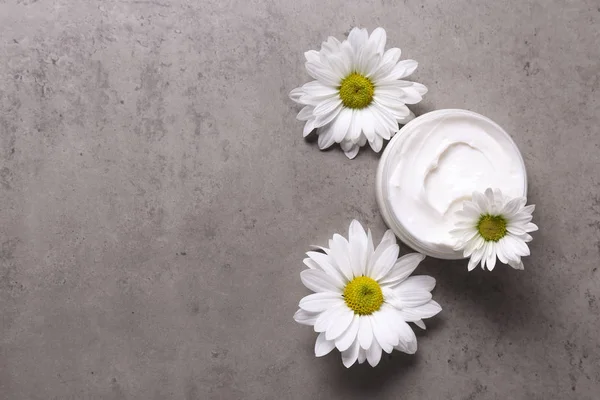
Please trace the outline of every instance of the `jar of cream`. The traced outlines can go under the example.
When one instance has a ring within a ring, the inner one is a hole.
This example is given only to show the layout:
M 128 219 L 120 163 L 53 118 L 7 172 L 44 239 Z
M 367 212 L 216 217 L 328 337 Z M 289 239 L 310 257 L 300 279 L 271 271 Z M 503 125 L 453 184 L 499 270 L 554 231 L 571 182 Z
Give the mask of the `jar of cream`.
M 434 111 L 423 115 L 409 122 L 393 137 L 382 155 L 377 173 L 376 184 L 377 199 L 384 221 L 402 241 L 414 249 L 428 256 L 445 259 L 463 259 L 463 254 L 452 249 L 456 243 L 450 233 L 456 221 L 454 213 L 462 208 L 462 202 L 471 198 L 473 190 L 482 192 L 489 187 L 499 189 L 508 197 L 527 196 L 527 178 L 523 159 L 516 145 L 508 134 L 498 125 L 484 116 L 467 110 L 449 109 Z

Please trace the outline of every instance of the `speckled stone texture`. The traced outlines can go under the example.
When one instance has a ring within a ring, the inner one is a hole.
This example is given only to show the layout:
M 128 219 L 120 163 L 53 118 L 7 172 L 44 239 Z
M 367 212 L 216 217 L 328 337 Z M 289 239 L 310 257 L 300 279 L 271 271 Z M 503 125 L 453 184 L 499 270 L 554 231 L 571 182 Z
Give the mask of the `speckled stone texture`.
M 600 398 L 600 107 L 600 4 L 598 0 L 418 1 L 172 0 L 143 1 L 0 0 L 0 400 L 138 399 L 459 399 L 596 400 Z M 389 43 L 421 63 L 414 78 L 431 89 L 416 114 L 443 108 L 465 108 L 484 114 L 504 126 L 520 147 L 528 169 L 530 202 L 537 204 L 534 220 L 539 225 L 524 272 L 500 266 L 492 272 L 467 272 L 465 263 L 428 259 L 417 271 L 438 278 L 434 296 L 445 309 L 418 333 L 419 350 L 415 356 L 394 353 L 373 370 L 363 365 L 346 371 L 337 352 L 319 360 L 313 356 L 314 331 L 291 320 L 300 298 L 308 293 L 299 280 L 303 256 L 311 244 L 323 244 L 335 232 L 344 232 L 353 217 L 372 228 L 378 241 L 385 229 L 374 198 L 374 178 L 379 156 L 366 149 L 350 162 L 338 148 L 321 153 L 313 140 L 305 141 L 288 91 L 310 79 L 304 70 L 303 51 L 316 48 L 329 34 L 342 38 L 353 26 L 386 27 Z

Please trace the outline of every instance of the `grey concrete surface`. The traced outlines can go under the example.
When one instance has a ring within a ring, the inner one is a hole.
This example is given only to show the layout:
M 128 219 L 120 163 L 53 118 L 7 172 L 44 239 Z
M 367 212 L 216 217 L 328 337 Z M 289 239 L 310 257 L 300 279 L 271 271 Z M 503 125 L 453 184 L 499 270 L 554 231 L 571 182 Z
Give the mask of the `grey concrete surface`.
M 0 399 L 445 399 L 600 399 L 600 108 L 600 4 L 598 0 L 420 1 L 166 0 L 148 1 L 0 0 Z M 329 34 L 341 38 L 355 25 L 387 28 L 388 42 L 403 49 L 403 56 L 421 62 L 414 78 L 431 89 L 416 114 L 442 108 L 466 108 L 489 116 L 510 132 L 521 149 L 528 168 L 531 202 L 538 205 L 534 221 L 539 225 L 524 272 L 498 267 L 495 271 L 467 273 L 465 263 L 428 259 L 419 270 L 439 279 L 434 295 L 445 309 L 419 336 L 419 351 L 413 356 L 395 353 L 374 370 L 364 366 L 345 370 L 337 353 L 318 360 L 313 355 L 315 333 L 291 320 L 299 299 L 307 293 L 298 276 L 309 244 L 325 244 L 331 233 L 345 231 L 352 217 L 373 228 L 377 241 L 385 229 L 374 199 L 374 178 L 379 156 L 366 149 L 350 162 L 339 149 L 323 152 L 302 137 L 297 107 L 287 97 L 289 90 L 309 80 L 303 66 L 303 51 L 317 47 Z

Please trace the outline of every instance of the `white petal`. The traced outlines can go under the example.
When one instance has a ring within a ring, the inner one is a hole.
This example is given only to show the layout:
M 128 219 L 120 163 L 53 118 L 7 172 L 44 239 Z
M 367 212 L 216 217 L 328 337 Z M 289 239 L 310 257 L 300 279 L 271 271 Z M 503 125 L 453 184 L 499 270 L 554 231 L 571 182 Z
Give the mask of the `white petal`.
M 399 99 L 392 99 L 387 96 L 383 95 L 375 95 L 373 103 L 378 105 L 380 108 L 384 108 L 387 112 L 395 118 L 397 123 L 399 118 L 405 118 L 410 115 L 410 111 L 406 105 Z
M 472 271 L 477 265 L 480 262 L 484 255 L 485 251 L 485 246 L 474 251 L 470 257 L 468 265 L 468 271 Z
M 306 311 L 313 312 L 321 312 L 333 307 L 338 306 L 344 303 L 341 294 L 338 294 L 330 292 L 319 292 L 306 296 L 300 300 L 299 305 L 300 308 Z
M 344 64 L 347 69 L 347 74 L 351 73 L 355 57 L 354 56 L 354 51 L 351 44 L 346 40 L 340 46 L 340 50 L 338 55 Z
M 373 117 L 374 129 L 377 136 L 379 136 L 383 139 L 388 140 L 392 136 L 393 132 L 386 124 L 383 117 L 377 108 L 376 109 L 373 105 L 370 107 Z
M 487 199 L 482 193 L 478 192 L 473 192 L 472 197 L 473 200 L 477 205 L 482 212 L 486 212 L 489 211 L 489 205 L 487 201 Z
M 308 269 L 310 270 L 303 270 L 300 274 L 302 283 L 309 289 L 315 292 L 326 292 L 341 293 L 344 287 L 337 281 L 333 278 L 324 272 L 320 270 Z
M 401 55 L 401 50 L 398 48 L 391 48 L 386 51 L 385 52 L 383 57 L 382 62 L 388 63 L 389 62 L 396 64 L 399 60 Z
M 373 262 L 371 272 L 370 270 L 370 275 L 374 280 L 378 281 L 384 277 L 390 270 L 394 265 L 398 258 L 399 251 L 399 247 L 397 244 L 393 244 L 385 249 L 377 259 Z
M 385 79 L 387 80 L 378 81 L 375 90 L 376 94 L 385 94 L 394 98 L 399 96 L 404 88 L 408 88 L 413 86 L 413 82 L 409 81 L 397 80 L 389 80 Z
M 505 242 L 512 250 L 515 255 L 522 256 L 530 256 L 530 251 L 526 243 L 522 240 L 516 237 L 508 234 L 505 238 Z
M 373 114 L 379 118 L 381 122 L 385 127 L 387 129 L 393 133 L 398 130 L 398 124 L 395 118 L 392 114 L 387 108 L 383 107 L 376 103 L 375 103 L 370 106 L 378 112 Z M 387 140 L 390 137 L 383 137 Z
M 311 269 L 322 270 L 318 263 L 313 260 L 310 258 L 305 258 L 303 261 L 303 262 L 307 267 Z
M 352 115 L 353 113 L 351 109 L 347 108 L 343 108 L 340 112 L 335 121 L 333 127 L 334 142 L 339 143 L 346 137 L 349 127 L 352 120 Z
M 367 249 L 366 254 L 367 260 L 366 258 L 365 274 L 367 274 L 369 267 L 368 267 L 370 263 L 373 256 L 374 250 L 374 246 L 372 237 L 372 233 L 370 229 L 367 229 Z
M 368 31 L 363 28 L 363 29 L 356 27 L 351 30 L 348 37 L 348 40 L 354 50 L 357 51 L 361 49 L 366 43 L 368 39 Z
M 483 252 L 481 260 L 481 266 L 485 271 L 485 266 L 489 255 L 491 246 L 491 242 L 486 241 L 484 244 L 483 248 Z
M 398 310 L 402 319 L 406 322 L 414 322 L 422 319 L 421 314 L 414 308 L 405 308 L 407 309 Z
M 364 134 L 361 134 L 358 140 L 358 144 L 360 147 L 365 146 L 365 145 L 367 142 L 367 140 Z
M 312 118 L 313 118 L 313 111 L 314 107 L 310 106 L 305 106 L 298 114 L 296 118 L 299 120 L 304 121 L 308 120 Z
M 406 324 L 408 328 L 407 330 L 403 331 L 404 335 L 400 340 L 398 345 L 394 348 L 400 351 L 409 354 L 414 354 L 417 350 L 417 340 L 413 330 Z
M 370 315 L 360 317 L 359 322 L 359 327 L 358 334 L 357 338 L 361 348 L 367 350 L 371 345 L 373 338 L 373 331 L 370 320 Z
M 519 262 L 509 261 L 509 265 L 513 268 L 519 270 L 523 270 L 524 268 L 524 266 L 521 260 L 517 261 Z
M 372 367 L 373 367 L 377 366 L 381 359 L 382 352 L 382 348 L 376 340 L 373 340 L 373 342 L 370 348 L 366 350 L 366 356 L 369 363 Z
M 328 115 L 334 111 L 342 102 L 341 98 L 335 97 L 329 98 L 323 101 L 317 106 L 313 109 L 313 114 L 317 117 L 325 115 Z
M 314 327 L 314 332 L 325 332 L 336 322 L 338 317 L 342 315 L 348 308 L 344 302 L 342 302 L 320 313 L 315 322 Z
M 414 82 L 412 87 L 422 96 L 425 95 L 428 91 L 427 87 L 425 85 L 415 82 Z
M 509 223 L 514 224 L 522 224 L 524 225 L 531 221 L 533 217 L 531 216 L 533 215 L 521 212 L 518 212 L 518 213 L 508 218 L 507 218 Z
M 358 362 L 359 364 L 363 364 L 366 359 L 366 350 L 362 349 L 359 349 Z
M 360 322 L 360 317 L 354 313 L 352 321 L 349 326 L 343 334 L 338 337 L 335 341 L 336 346 L 340 352 L 347 350 L 357 339 L 357 335 L 359 330 Z
M 341 54 L 337 53 L 340 55 L 335 55 L 329 56 L 327 60 L 330 66 L 332 71 L 338 79 L 340 83 L 346 76 L 350 74 L 350 65 L 345 62 L 344 58 L 341 57 Z
M 403 306 L 401 302 L 397 296 L 396 297 L 396 292 L 392 289 L 388 287 L 382 287 L 382 293 L 384 297 L 385 303 L 390 305 L 398 309 L 402 309 Z
M 327 149 L 328 148 L 335 143 L 334 137 L 334 133 L 332 128 L 332 124 L 330 124 L 318 130 L 318 145 L 321 150 Z
M 397 345 L 398 341 L 394 334 L 390 331 L 389 326 L 385 318 L 380 308 L 380 310 L 376 312 L 371 315 L 371 323 L 373 330 L 374 337 L 385 352 L 389 353 L 393 350 L 393 346 Z
M 424 330 L 426 330 L 426 326 L 424 322 L 421 320 L 417 320 L 419 321 L 414 321 L 415 325 L 416 325 L 420 328 Z
M 501 214 L 506 216 L 509 217 L 515 215 L 520 209 L 521 199 L 519 198 L 513 198 L 505 204 L 502 210 L 501 209 Z
M 367 266 L 365 273 L 368 276 L 372 276 L 373 267 L 375 263 L 386 250 L 390 247 L 396 244 L 396 239 L 394 234 L 392 230 L 387 230 L 384 234 L 381 241 L 375 250 L 373 252 L 373 248 L 372 239 L 367 242 L 371 245 L 367 252 L 368 255 Z M 372 237 L 369 230 L 368 238 Z
M 505 254 L 506 254 L 506 252 L 504 244 L 505 239 L 504 238 L 502 239 L 496 243 L 496 254 L 498 258 L 501 263 L 506 264 L 508 263 L 508 259 Z
M 314 62 L 319 62 L 319 52 L 315 50 L 310 50 L 304 53 L 304 54 L 307 61 Z
M 486 262 L 488 270 L 492 271 L 495 265 L 496 261 L 496 247 L 494 242 L 489 242 L 490 244 L 488 250 L 487 258 Z
M 395 294 L 396 299 L 402 304 L 402 308 L 407 308 L 416 307 L 425 304 L 431 300 L 432 296 L 430 292 L 422 290 L 423 291 L 396 291 Z
M 475 230 L 476 236 L 477 237 L 475 237 L 468 241 L 464 247 L 464 251 L 463 253 L 464 257 L 468 257 L 476 250 L 482 248 L 485 242 L 483 238 L 481 236 L 477 236 L 477 233 Z
M 401 319 L 397 327 L 397 329 L 398 335 L 400 339 L 401 340 L 406 343 L 412 341 L 415 337 L 414 332 L 410 326 L 404 321 L 402 320 Z M 400 314 L 399 311 L 398 314 Z
M 379 311 L 381 312 L 381 321 L 387 324 L 387 326 L 392 335 L 395 339 L 393 345 L 395 346 L 398 342 L 399 338 L 406 338 L 410 335 L 405 331 L 410 330 L 410 327 L 407 325 L 398 309 L 387 303 L 384 303 L 381 307 Z
M 472 222 L 476 221 L 475 222 L 479 219 L 480 215 L 486 212 L 486 210 L 481 210 L 477 204 L 477 203 L 470 201 L 464 201 L 462 210 L 456 212 L 456 214 L 465 217 Z
M 339 314 L 336 317 L 332 324 L 327 328 L 326 333 L 326 340 L 334 340 L 336 339 L 349 328 L 354 316 L 354 312 L 346 307 L 342 307 L 343 311 Z
M 302 87 L 304 94 L 312 97 L 316 99 L 323 100 L 339 94 L 339 90 L 335 87 L 327 86 L 318 81 L 312 81 L 303 85 Z
M 530 242 L 534 239 L 533 238 L 532 236 L 528 234 L 518 236 L 526 243 Z
M 344 154 L 348 157 L 346 158 L 351 159 L 355 158 L 359 151 L 360 147 L 359 145 L 353 145 L 348 151 L 344 151 Z
M 375 128 L 376 132 L 381 138 L 385 140 L 389 140 L 395 133 L 399 129 L 398 124 L 395 118 L 392 113 L 381 107 L 377 104 L 372 104 L 371 107 L 373 110 L 373 114 L 375 122 Z
M 377 53 L 383 55 L 386 42 L 386 33 L 384 29 L 378 26 L 371 34 L 368 40 L 368 46 L 372 46 L 376 49 Z
M 350 151 L 355 145 L 352 141 L 345 139 L 340 144 L 340 146 L 344 152 Z
M 359 114 L 357 110 L 352 110 L 352 120 L 350 125 L 348 129 L 347 138 L 355 143 L 357 143 L 358 138 L 360 137 L 361 131 L 361 125 L 359 121 L 358 122 Z
M 343 352 L 342 353 L 342 361 L 345 367 L 348 368 L 353 365 L 356 361 L 358 357 L 359 349 L 358 341 L 354 341 L 354 342 L 350 347 L 349 349 Z
M 392 61 L 386 61 L 382 58 L 379 65 L 374 69 L 369 77 L 375 86 L 376 87 L 378 82 L 384 79 L 393 69 L 396 64 Z M 385 54 L 384 57 L 385 58 Z
M 304 93 L 303 89 L 300 87 L 293 89 L 289 94 L 290 99 L 296 102 L 299 102 L 300 98 Z
M 326 334 L 322 333 L 318 335 L 315 345 L 315 356 L 317 357 L 321 357 L 329 353 L 335 348 L 335 344 L 334 341 L 332 341 L 326 340 L 325 335 Z
M 307 121 L 304 127 L 303 132 L 303 137 L 305 137 L 309 135 L 315 128 L 314 119 L 310 119 L 312 120 Z
M 370 141 L 369 144 L 373 151 L 377 153 L 380 151 L 381 151 L 383 144 L 383 139 L 381 136 L 377 135 L 376 135 L 373 141 Z
M 506 227 L 507 231 L 515 235 L 521 235 L 526 233 L 526 232 L 523 226 L 519 224 L 511 224 L 509 223 Z
M 349 248 L 347 240 L 339 234 L 335 234 L 330 242 L 330 255 L 338 269 L 344 276 L 348 281 L 352 280 L 354 276 L 353 276 L 351 263 L 350 261 Z
M 361 224 L 357 220 L 353 220 L 350 225 L 349 230 L 349 239 L 350 255 L 353 274 L 356 277 L 364 274 L 367 260 L 367 236 Z
M 419 275 L 415 276 L 411 276 L 402 282 L 394 288 L 395 293 L 397 294 L 401 292 L 426 291 L 430 292 L 435 287 L 436 281 L 433 277 L 424 275 Z
M 369 108 L 365 108 L 357 111 L 357 120 L 360 124 L 362 131 L 365 135 L 369 142 L 374 141 L 376 136 L 374 126 L 374 116 Z
M 417 90 L 412 87 L 406 87 L 408 88 L 403 88 L 403 92 L 402 101 L 407 104 L 415 104 L 421 101 L 422 97 Z
M 411 253 L 405 255 L 398 259 L 394 266 L 388 273 L 379 283 L 383 286 L 388 286 L 393 287 L 399 283 L 403 281 L 409 276 L 410 276 L 419 264 L 425 257 L 425 256 L 419 253 Z
M 525 225 L 525 230 L 526 232 L 530 232 L 537 231 L 539 229 L 537 225 L 533 223 L 529 222 L 531 223 L 527 223 L 526 227 Z
M 379 64 L 382 57 L 381 55 L 377 54 L 376 49 L 373 47 L 368 45 L 363 48 L 358 56 L 355 66 L 357 72 L 367 77 L 371 75 Z
M 389 75 L 385 77 L 385 80 L 394 80 L 401 79 L 410 75 L 415 71 L 419 64 L 414 60 L 405 60 L 398 62 L 392 71 Z
M 305 311 L 305 310 L 301 309 L 297 310 L 293 317 L 296 322 L 305 325 L 312 326 L 314 325 L 319 314 L 320 313 L 313 313 Z
M 310 76 L 317 80 L 323 84 L 329 86 L 339 86 L 340 80 L 334 72 L 321 66 L 316 63 L 312 62 L 306 62 L 305 65 L 306 69 Z
M 342 104 L 340 103 L 334 110 L 327 114 L 316 116 L 314 121 L 315 127 L 320 128 L 325 126 L 326 125 L 331 123 L 339 114 L 343 108 Z
M 399 124 L 404 125 L 416 118 L 416 116 L 411 110 L 410 113 L 408 116 L 401 118 L 397 118 Z
M 429 302 L 423 305 L 416 307 L 412 308 L 408 308 L 398 311 L 404 319 L 405 321 L 412 322 L 421 319 L 429 318 L 434 316 L 439 313 L 442 309 L 440 305 L 434 300 L 430 300 Z
M 332 36 L 330 36 L 326 41 L 322 43 L 321 54 L 325 54 L 326 58 L 333 54 L 337 53 L 339 51 L 341 43 L 338 39 Z
M 330 261 L 330 257 L 326 254 L 311 251 L 306 253 L 310 259 L 317 263 L 322 270 L 333 278 L 336 282 L 336 286 L 345 286 L 347 282 L 344 277 L 341 273 Z
M 494 192 L 492 188 L 487 188 L 484 192 L 484 194 L 488 200 L 488 203 L 491 204 L 495 203 L 494 194 Z

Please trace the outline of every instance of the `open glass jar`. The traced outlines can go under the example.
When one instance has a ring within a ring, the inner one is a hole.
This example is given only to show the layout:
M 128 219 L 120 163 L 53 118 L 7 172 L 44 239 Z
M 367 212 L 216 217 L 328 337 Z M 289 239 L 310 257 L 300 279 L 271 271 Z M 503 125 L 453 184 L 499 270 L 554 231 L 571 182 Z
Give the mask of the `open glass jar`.
M 488 118 L 468 110 L 446 109 L 427 113 L 409 122 L 393 137 L 381 157 L 376 178 L 376 196 L 384 221 L 401 240 L 415 250 L 432 257 L 444 259 L 462 259 L 463 254 L 454 250 L 455 241 L 449 231 L 454 228 L 454 213 L 462 208 L 462 201 L 470 199 L 473 191 L 485 191 L 488 187 L 499 189 L 506 195 L 513 197 L 527 196 L 527 175 L 522 157 L 512 138 L 498 125 Z

